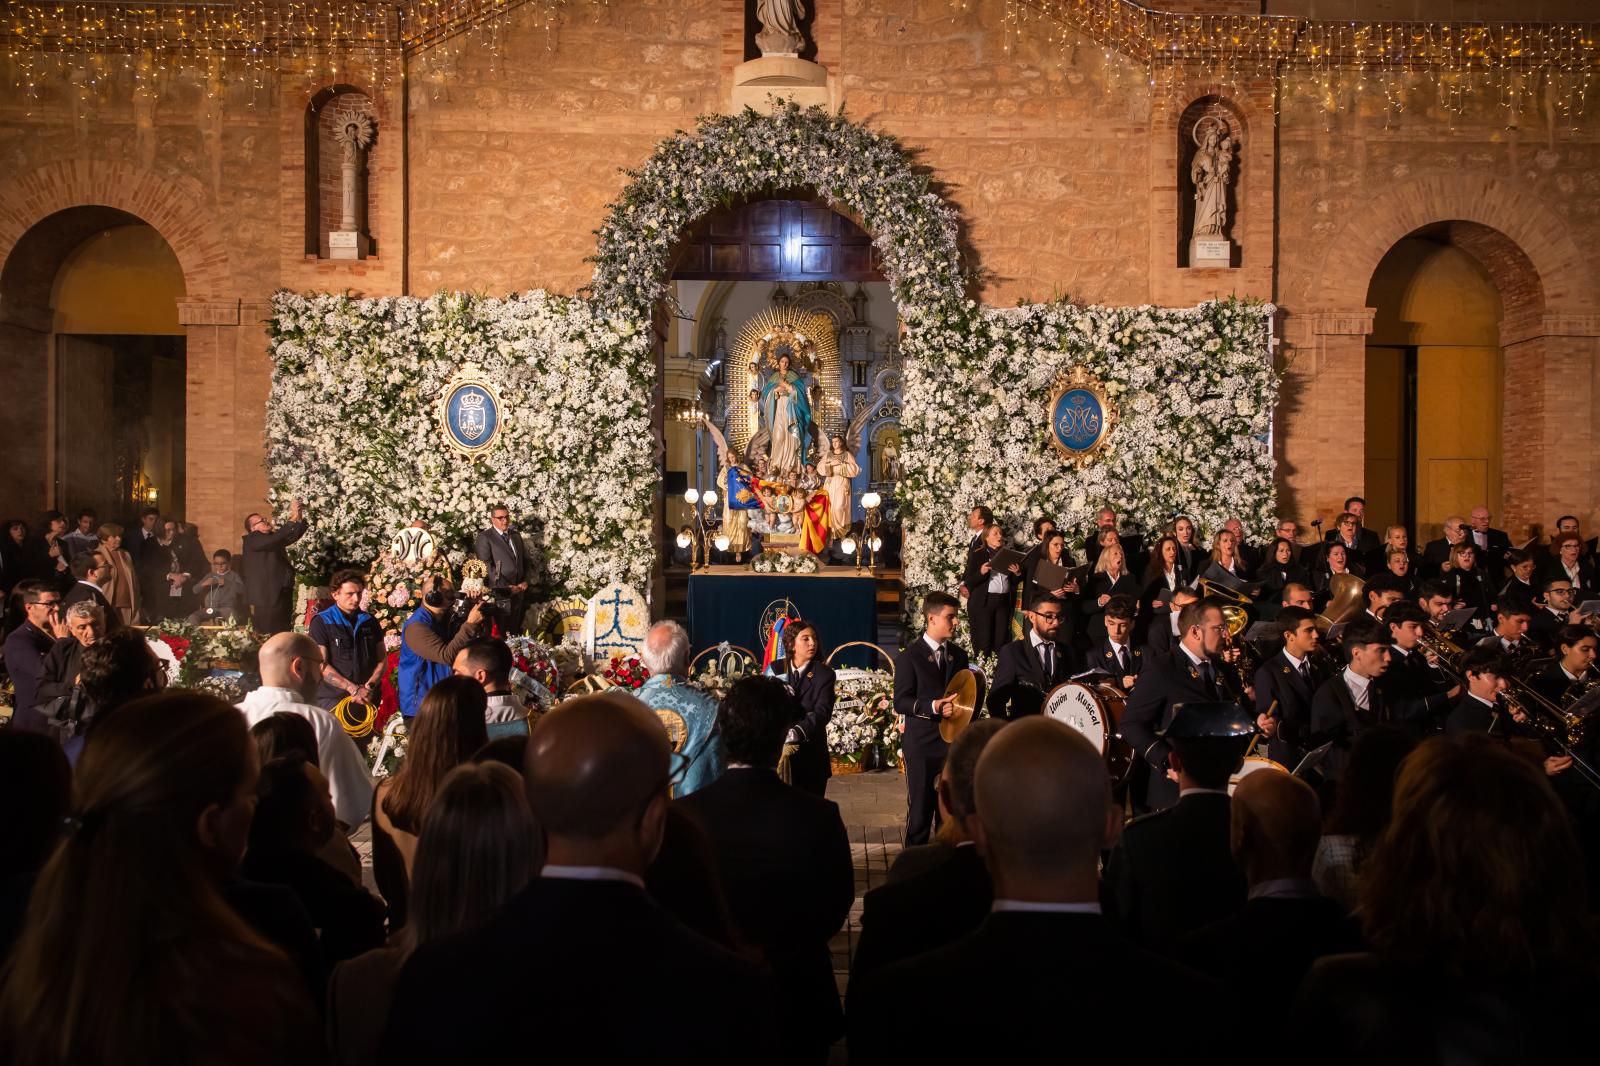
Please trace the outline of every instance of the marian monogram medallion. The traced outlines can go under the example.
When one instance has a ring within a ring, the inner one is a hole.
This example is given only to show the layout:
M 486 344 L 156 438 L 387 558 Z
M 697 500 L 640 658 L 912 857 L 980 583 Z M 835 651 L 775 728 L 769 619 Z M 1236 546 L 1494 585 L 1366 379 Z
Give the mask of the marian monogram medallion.
M 1118 417 L 1102 382 L 1080 366 L 1059 380 L 1050 400 L 1050 435 L 1052 443 L 1064 459 L 1080 468 L 1089 464 L 1104 448 Z
M 466 364 L 445 384 L 438 406 L 438 414 L 446 445 L 457 454 L 474 459 L 481 457 L 491 449 L 499 436 L 503 420 L 503 404 L 498 391 L 474 364 Z

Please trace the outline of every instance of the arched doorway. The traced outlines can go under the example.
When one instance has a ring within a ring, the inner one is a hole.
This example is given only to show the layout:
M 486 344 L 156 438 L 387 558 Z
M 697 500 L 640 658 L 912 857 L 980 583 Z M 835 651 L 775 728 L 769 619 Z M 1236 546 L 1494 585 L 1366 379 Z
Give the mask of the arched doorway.
M 1366 302 L 1376 312 L 1366 351 L 1365 412 L 1367 525 L 1379 531 L 1390 522 L 1406 525 L 1419 540 L 1437 536 L 1445 518 L 1484 504 L 1498 514 L 1503 497 L 1502 422 L 1504 367 L 1500 330 L 1507 311 L 1502 294 L 1514 286 L 1513 297 L 1526 302 L 1538 290 L 1538 277 L 1514 244 L 1500 232 L 1478 223 L 1450 221 L 1419 228 L 1393 245 L 1381 260 L 1370 281 Z
M 19 446 L 0 487 L 0 494 L 22 508 L 94 509 L 102 519 L 131 526 L 144 505 L 181 515 L 185 504 L 186 340 L 177 305 L 185 295 L 184 271 L 176 254 L 159 232 L 135 214 L 105 206 L 79 206 L 56 212 L 35 223 L 17 242 L 0 273 L 0 364 L 7 370 L 8 408 L 17 413 Z

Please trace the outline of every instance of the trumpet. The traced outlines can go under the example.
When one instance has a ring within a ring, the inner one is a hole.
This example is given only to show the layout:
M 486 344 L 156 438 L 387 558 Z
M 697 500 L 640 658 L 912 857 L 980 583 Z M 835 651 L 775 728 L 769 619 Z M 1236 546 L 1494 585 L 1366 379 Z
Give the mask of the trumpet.
M 1430 623 L 1424 623 L 1423 633 L 1418 642 L 1419 646 L 1435 660 L 1437 666 L 1458 683 L 1465 684 L 1465 677 L 1460 667 L 1461 661 L 1467 650 L 1449 639 L 1449 635 L 1437 629 Z

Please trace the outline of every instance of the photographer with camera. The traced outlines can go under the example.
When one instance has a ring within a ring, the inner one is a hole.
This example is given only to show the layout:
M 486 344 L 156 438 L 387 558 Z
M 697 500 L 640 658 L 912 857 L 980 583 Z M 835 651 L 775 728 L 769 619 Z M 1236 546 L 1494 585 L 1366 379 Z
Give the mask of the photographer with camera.
M 470 597 L 458 592 L 447 578 L 438 578 L 425 588 L 423 603 L 407 620 L 403 628 L 397 680 L 401 715 L 408 721 L 416 715 L 428 691 L 440 680 L 451 675 L 454 659 L 461 649 L 489 632 L 490 608 L 476 596 Z

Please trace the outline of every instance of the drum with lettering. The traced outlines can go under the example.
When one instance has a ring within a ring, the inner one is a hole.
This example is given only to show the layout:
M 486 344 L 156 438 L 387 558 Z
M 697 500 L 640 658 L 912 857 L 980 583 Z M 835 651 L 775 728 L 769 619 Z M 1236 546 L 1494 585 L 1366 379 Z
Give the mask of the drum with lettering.
M 1110 735 L 1104 752 L 1108 770 L 1114 784 L 1121 784 L 1130 773 L 1136 759 L 1136 754 L 1131 747 L 1122 737 L 1120 730 L 1120 721 L 1126 705 L 1127 695 L 1119 686 L 1101 681 L 1094 689 L 1100 700 Z
M 1057 686 L 1046 695 L 1043 710 L 1044 714 L 1065 723 L 1086 737 L 1103 756 L 1106 752 L 1113 733 L 1109 717 L 1100 699 L 1088 685 L 1070 681 Z

